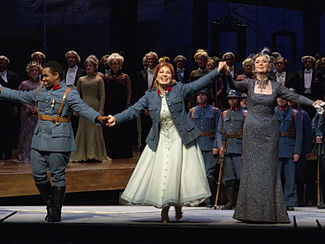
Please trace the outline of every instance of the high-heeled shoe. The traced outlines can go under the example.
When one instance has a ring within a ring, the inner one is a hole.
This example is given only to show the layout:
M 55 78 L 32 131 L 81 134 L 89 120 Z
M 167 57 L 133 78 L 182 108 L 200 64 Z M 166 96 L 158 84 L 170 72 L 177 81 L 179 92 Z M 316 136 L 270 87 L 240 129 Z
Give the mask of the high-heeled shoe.
M 167 206 L 163 207 L 163 208 L 161 212 L 161 220 L 164 224 L 165 223 L 169 222 L 169 214 L 168 216 L 170 206 Z
M 182 217 L 183 212 L 182 211 L 182 206 L 175 206 L 175 217 L 177 221 L 181 219 Z

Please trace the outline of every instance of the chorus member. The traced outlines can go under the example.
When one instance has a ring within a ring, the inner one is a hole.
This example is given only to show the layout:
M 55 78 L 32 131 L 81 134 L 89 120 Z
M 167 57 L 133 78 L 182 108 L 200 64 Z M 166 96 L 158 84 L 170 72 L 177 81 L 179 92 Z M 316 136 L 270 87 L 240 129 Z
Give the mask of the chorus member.
M 173 61 L 176 68 L 175 71 L 175 77 L 174 77 L 177 82 L 180 82 L 187 83 L 189 78 L 189 73 L 187 69 L 186 68 L 186 62 L 187 60 L 185 56 L 181 55 L 177 55 L 174 59 Z
M 63 76 L 65 79 L 66 84 L 69 86 L 76 86 L 77 84 L 78 79 L 82 76 L 86 75 L 86 71 L 83 68 L 79 67 L 81 60 L 80 56 L 79 55 L 76 51 L 72 50 L 70 50 L 65 54 L 65 58 L 67 62 L 68 68 L 68 69 L 63 71 Z M 75 113 L 71 118 L 71 123 L 73 128 L 74 134 L 75 135 L 76 135 L 78 127 L 79 122 L 79 118 L 78 118 Z
M 294 109 L 288 105 L 288 101 L 282 98 L 277 98 L 277 103 L 278 105 L 275 109 L 275 114 L 277 118 L 278 122 L 279 136 L 279 169 L 280 175 L 283 173 L 285 179 L 283 183 L 284 187 L 284 194 L 286 206 L 288 211 L 293 211 L 295 206 L 297 205 L 295 181 L 296 165 L 300 158 L 302 154 L 302 143 L 303 129 L 301 115 L 300 111 Z
M 37 110 L 35 104 L 27 103 L 23 103 L 20 108 L 20 131 L 18 143 L 18 161 L 26 163 L 26 162 L 30 162 L 31 158 L 31 148 L 32 138 L 38 121 L 37 114 Z M 42 68 L 40 64 L 34 61 L 27 64 L 26 71 L 29 79 L 24 81 L 19 84 L 18 90 L 25 91 L 29 91 L 33 90 L 42 85 L 42 83 L 39 78 L 40 73 Z
M 253 222 L 262 222 L 285 223 L 290 222 L 287 212 L 281 184 L 281 179 L 278 168 L 278 139 L 279 135 L 277 121 L 274 111 L 276 104 L 276 98 L 280 97 L 297 103 L 315 107 L 323 101 L 317 101 L 315 102 L 305 97 L 294 93 L 284 86 L 277 82 L 268 79 L 268 74 L 272 66 L 270 56 L 263 53 L 258 53 L 254 58 L 254 71 L 256 74 L 256 79 L 247 79 L 240 81 L 233 82 L 233 84 L 239 91 L 247 93 L 248 110 L 243 130 L 243 166 L 237 202 L 235 211 L 234 218 L 242 221 Z
M 191 71 L 190 74 L 189 78 L 189 82 L 192 82 L 198 79 L 208 73 L 208 71 L 206 67 L 209 55 L 208 57 L 208 55 L 207 51 L 203 49 L 198 49 L 194 55 L 194 59 L 197 65 L 197 69 Z M 186 109 L 188 112 L 188 110 L 196 105 L 196 98 L 195 94 L 187 98 L 186 99 Z
M 220 109 L 216 108 L 209 104 L 208 99 L 209 101 L 210 92 L 208 88 L 204 88 L 197 93 L 197 101 L 198 105 L 190 109 L 189 112 L 191 118 L 195 124 L 201 131 L 197 141 L 202 153 L 205 165 L 207 181 L 208 181 L 211 193 L 211 197 L 206 201 L 202 204 L 209 207 L 214 206 L 216 196 L 216 188 L 217 184 L 216 180 L 217 176 L 217 160 L 218 150 L 216 133 L 220 116 Z
M 105 75 L 104 84 L 105 82 L 105 92 L 106 96 L 104 110 L 105 114 L 116 114 L 128 108 L 131 104 L 132 90 L 130 77 L 126 74 L 121 72 L 124 60 L 124 59 L 119 53 L 113 53 L 108 57 L 107 61 L 110 68 L 110 72 Z M 104 131 L 104 137 L 106 148 L 107 153 L 109 157 L 114 158 L 129 158 L 133 156 L 132 152 L 131 143 L 129 139 L 130 133 L 130 123 L 124 123 L 114 126 L 116 127 L 105 127 L 103 131 Z
M 151 89 L 154 81 L 154 70 L 158 63 L 158 56 L 156 52 L 150 51 L 145 56 L 147 63 L 147 68 L 139 72 L 138 77 L 137 83 L 133 87 L 132 91 L 134 91 L 134 101 L 136 101 L 144 95 L 146 91 Z M 146 138 L 152 125 L 148 110 L 144 110 L 141 114 L 139 125 L 138 127 L 140 127 L 138 131 L 140 139 L 139 138 L 140 144 L 140 150 L 142 151 L 144 148 L 146 144 Z
M 31 55 L 31 61 L 34 61 L 40 64 L 41 66 L 44 65 L 44 64 L 46 60 L 46 55 L 43 53 L 39 51 L 35 51 L 37 52 L 33 52 Z
M 218 77 L 213 84 L 209 91 L 209 96 L 213 105 L 218 108 L 221 109 L 223 108 L 222 100 L 223 86 L 222 78 Z M 208 71 L 209 72 L 216 68 L 217 66 L 216 59 L 209 57 L 208 58 L 206 68 Z
M 241 107 L 240 102 L 241 94 L 234 90 L 229 90 L 227 97 L 229 105 L 229 109 L 222 112 L 219 122 L 217 130 L 217 142 L 220 156 L 224 157 L 223 174 L 222 180 L 225 186 L 226 197 L 227 201 L 225 205 L 220 209 L 225 210 L 230 210 L 236 207 L 237 198 L 242 168 L 242 148 L 243 132 L 243 128 L 245 121 L 246 115 L 246 111 Z
M 16 148 L 18 140 L 19 134 L 19 130 L 16 122 L 18 122 L 18 105 L 12 102 L 8 101 L 0 100 L 0 112 L 1 116 L 0 123 L 0 160 L 7 160 L 11 158 L 12 153 L 12 149 Z M 1 55 L 0 58 L 0 84 L 1 86 L 13 89 L 18 89 L 19 83 L 19 78 L 18 74 L 8 69 L 10 62 L 9 58 L 5 56 Z
M 79 123 L 77 133 L 75 138 L 76 142 L 77 150 L 71 153 L 70 161 L 75 162 L 87 161 L 91 161 L 100 162 L 109 160 L 106 153 L 105 144 L 101 127 L 95 124 L 90 121 L 83 118 L 79 118 Z M 86 69 L 87 75 L 80 77 L 77 83 L 77 89 L 82 99 L 85 103 L 96 111 L 100 114 L 104 114 L 105 92 L 104 86 L 104 82 L 102 78 L 96 75 L 98 67 L 99 62 L 95 55 L 91 55 L 86 58 L 84 64 Z
M 162 222 L 168 222 L 169 218 L 168 214 L 170 206 L 175 206 L 176 212 L 176 219 L 178 220 L 182 217 L 182 213 L 181 209 L 183 205 L 196 205 L 203 201 L 210 196 L 210 191 L 206 176 L 203 158 L 199 147 L 196 141 L 201 132 L 186 113 L 184 100 L 186 96 L 198 91 L 212 83 L 219 74 L 219 71 L 224 67 L 225 63 L 221 63 L 218 68 L 205 76 L 193 82 L 185 84 L 173 81 L 174 73 L 173 65 L 167 62 L 163 62 L 156 67 L 154 76 L 155 78 L 153 89 L 148 90 L 140 100 L 126 110 L 114 116 L 109 115 L 108 125 L 113 126 L 137 117 L 143 110 L 148 109 L 152 123 L 152 127 L 146 141 L 147 145 L 143 151 L 135 169 L 121 198 L 133 204 L 147 204 L 162 208 L 161 215 Z

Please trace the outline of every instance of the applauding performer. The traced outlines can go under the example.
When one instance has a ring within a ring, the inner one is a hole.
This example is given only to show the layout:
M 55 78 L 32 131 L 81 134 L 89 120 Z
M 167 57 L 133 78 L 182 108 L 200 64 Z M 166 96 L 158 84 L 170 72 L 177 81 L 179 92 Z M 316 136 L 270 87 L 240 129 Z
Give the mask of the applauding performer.
M 45 219 L 50 222 L 59 222 L 61 219 L 61 210 L 65 195 L 66 188 L 65 171 L 70 155 L 71 151 L 76 150 L 73 131 L 70 121 L 72 111 L 76 112 L 81 116 L 86 118 L 94 123 L 102 123 L 106 122 L 107 117 L 101 115 L 96 111 L 84 103 L 76 90 L 71 87 L 67 87 L 65 82 L 61 81 L 62 67 L 59 63 L 52 61 L 44 65 L 42 71 L 42 77 L 43 85 L 31 91 L 26 92 L 14 90 L 0 86 L 0 99 L 4 99 L 16 102 L 25 103 L 36 103 L 38 114 L 38 121 L 32 141 L 31 149 L 31 164 L 33 177 L 36 185 L 43 199 L 47 206 L 47 215 Z M 52 186 L 47 176 L 48 169 L 51 175 Z
M 146 140 L 147 144 L 144 150 L 124 192 L 121 197 L 131 203 L 136 204 L 148 204 L 162 209 L 161 216 L 162 222 L 168 222 L 169 218 L 168 213 L 170 206 L 175 206 L 177 221 L 182 217 L 182 213 L 181 209 L 182 205 L 196 205 L 203 201 L 210 196 L 210 191 L 206 176 L 203 157 L 200 149 L 197 145 L 196 140 L 201 132 L 187 114 L 185 110 L 185 97 L 193 94 L 212 83 L 219 75 L 219 71 L 225 66 L 225 62 L 220 63 L 218 69 L 213 70 L 208 74 L 193 82 L 186 84 L 173 81 L 174 73 L 174 68 L 169 62 L 162 62 L 155 68 L 153 89 L 148 90 L 140 100 L 132 106 L 120 113 L 113 116 L 109 115 L 107 124 L 111 126 L 136 118 L 143 110 L 148 109 L 152 122 L 152 127 Z

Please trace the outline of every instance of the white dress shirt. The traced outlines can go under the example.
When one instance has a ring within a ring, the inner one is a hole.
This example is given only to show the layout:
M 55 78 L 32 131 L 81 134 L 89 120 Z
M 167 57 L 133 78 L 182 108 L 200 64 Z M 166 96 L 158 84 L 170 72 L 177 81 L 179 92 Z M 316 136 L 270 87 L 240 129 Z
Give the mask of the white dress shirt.
M 277 82 L 282 83 L 280 84 L 285 85 L 285 81 L 286 73 L 284 70 L 282 73 L 278 73 L 277 71 L 276 76 Z
M 7 83 L 8 83 L 7 76 L 7 70 L 6 70 L 2 72 L 0 72 L 0 74 L 1 78 Z
M 73 86 L 74 84 L 74 83 L 76 76 L 78 68 L 78 67 L 76 64 L 75 66 L 71 68 L 69 66 L 69 68 L 66 75 L 66 84 L 69 86 Z
M 304 74 L 304 90 L 305 94 L 310 94 L 312 93 L 311 89 L 312 79 L 312 71 L 313 73 L 312 69 L 308 70 L 305 69 Z
M 148 86 L 148 89 L 151 89 L 152 87 L 154 75 L 154 70 L 149 68 L 147 70 Z

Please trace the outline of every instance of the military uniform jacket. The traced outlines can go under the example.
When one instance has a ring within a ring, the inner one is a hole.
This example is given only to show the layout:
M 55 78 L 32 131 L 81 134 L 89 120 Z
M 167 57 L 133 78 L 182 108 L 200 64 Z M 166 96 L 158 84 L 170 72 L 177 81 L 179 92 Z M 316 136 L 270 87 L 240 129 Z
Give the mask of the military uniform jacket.
M 183 142 L 186 145 L 197 139 L 201 132 L 199 128 L 197 128 L 186 112 L 184 98 L 195 93 L 205 87 L 211 84 L 219 74 L 217 68 L 206 75 L 195 81 L 186 84 L 177 82 L 172 85 L 170 92 L 167 91 L 165 95 L 169 110 L 176 127 Z M 116 124 L 136 118 L 143 110 L 148 109 L 149 111 L 152 122 L 152 126 L 148 135 L 146 142 L 151 150 L 156 151 L 159 140 L 159 134 L 160 130 L 159 126 L 159 122 L 161 106 L 161 97 L 156 90 L 151 89 L 146 91 L 145 95 L 137 102 L 132 106 L 122 112 L 115 115 L 116 120 Z
M 290 106 L 288 109 L 281 111 L 276 106 L 275 110 L 275 114 L 277 118 L 278 122 L 278 127 L 279 133 L 288 133 L 290 128 L 295 130 L 295 137 L 293 138 L 286 136 L 279 136 L 279 157 L 291 158 L 293 154 L 297 154 L 301 155 L 302 151 L 302 127 L 301 112 L 296 110 L 295 120 L 293 114 L 293 110 Z M 293 127 L 294 124 L 294 129 Z
M 222 148 L 223 136 L 223 131 L 224 129 L 225 133 L 231 135 L 240 132 L 242 133 L 245 120 L 246 116 L 246 111 L 241 107 L 237 110 L 227 110 L 222 112 L 226 114 L 223 119 L 224 120 L 222 123 L 222 116 L 220 120 L 219 119 L 217 134 L 217 138 L 218 148 Z M 231 137 L 226 137 L 226 154 L 242 154 L 242 136 L 241 138 Z
M 218 124 L 220 117 L 220 109 L 217 108 L 210 105 L 209 105 L 205 107 L 196 106 L 190 110 L 191 117 L 193 120 L 196 126 L 200 129 L 201 133 L 197 140 L 199 146 L 202 151 L 212 151 L 213 148 L 218 148 L 217 143 L 217 132 Z M 208 135 L 202 135 L 202 133 L 206 133 Z
M 72 127 L 70 122 L 60 122 L 56 125 L 55 121 L 48 121 L 39 119 L 33 137 L 31 147 L 36 150 L 54 152 L 67 152 L 76 150 L 76 147 Z M 3 87 L 0 94 L 0 98 L 4 98 L 11 101 L 23 103 L 37 103 L 39 114 L 52 116 L 56 116 L 60 107 L 63 96 L 67 87 L 65 82 L 63 80 L 60 84 L 60 88 L 55 90 L 42 87 L 36 97 L 37 88 L 29 92 L 13 90 Z M 95 123 L 96 117 L 100 115 L 99 113 L 83 102 L 77 90 L 73 89 L 68 94 L 65 100 L 60 117 L 71 117 L 72 111 L 76 112 L 81 116 Z

